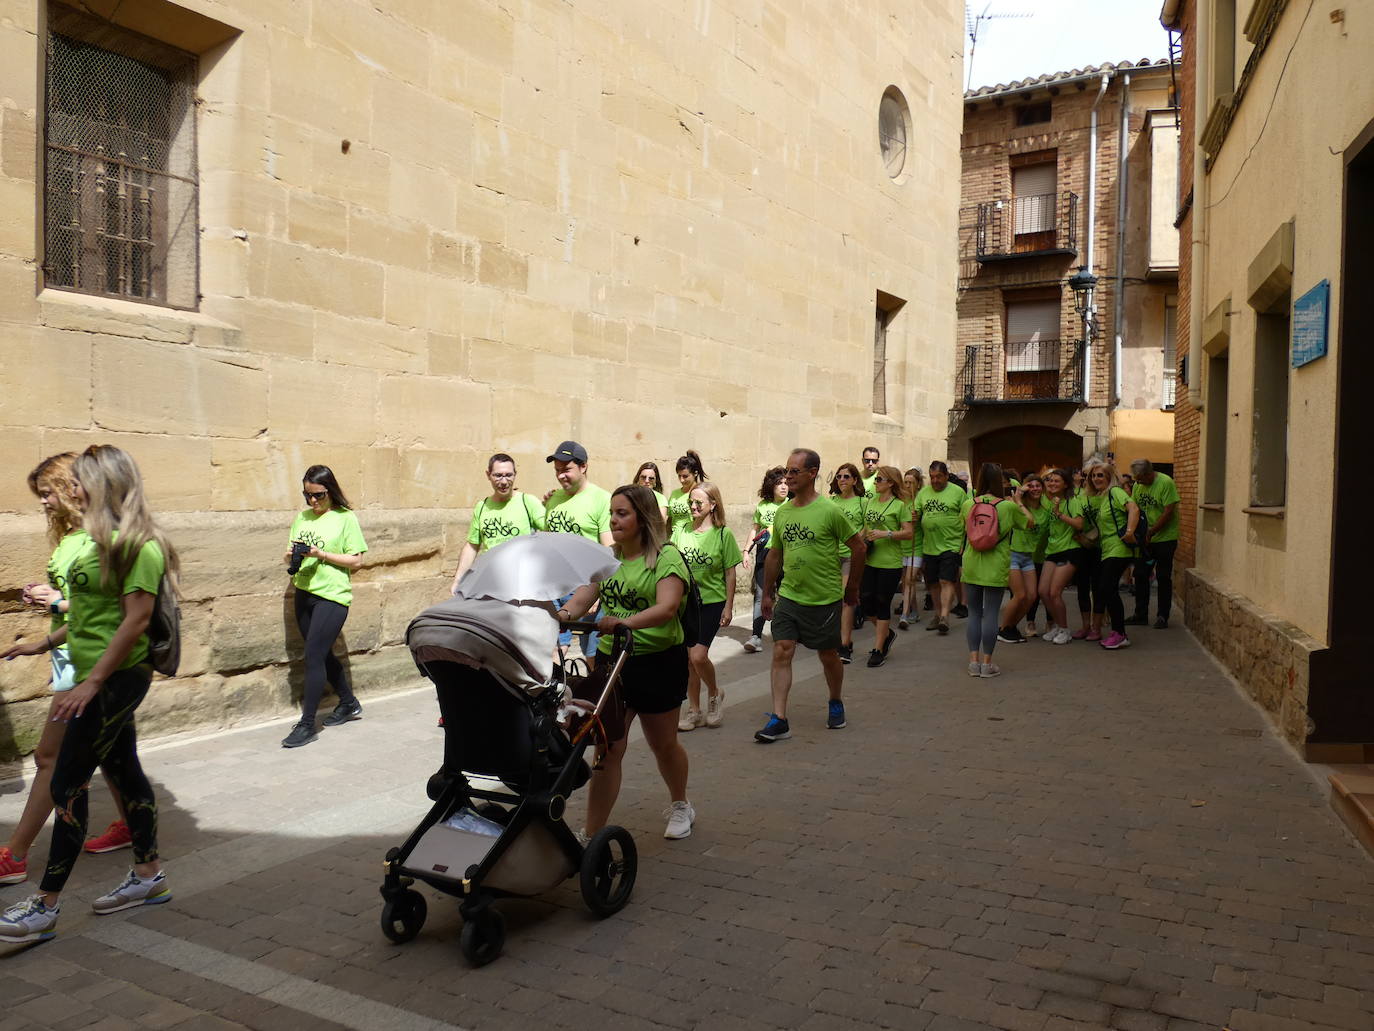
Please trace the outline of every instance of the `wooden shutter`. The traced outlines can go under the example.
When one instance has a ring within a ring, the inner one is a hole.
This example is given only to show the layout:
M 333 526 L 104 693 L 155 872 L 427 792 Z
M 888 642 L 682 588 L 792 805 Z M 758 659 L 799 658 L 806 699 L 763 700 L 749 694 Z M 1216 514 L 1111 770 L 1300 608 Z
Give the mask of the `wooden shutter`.
M 1018 235 L 1053 231 L 1055 227 L 1056 197 L 1056 164 L 1051 162 L 1012 168 L 1012 178 L 1014 201 L 1014 232 Z
M 1006 306 L 1007 327 L 1006 331 L 1007 371 L 1038 371 L 1058 368 L 1060 306 L 1058 300 L 1039 300 L 1035 301 L 1008 302 Z

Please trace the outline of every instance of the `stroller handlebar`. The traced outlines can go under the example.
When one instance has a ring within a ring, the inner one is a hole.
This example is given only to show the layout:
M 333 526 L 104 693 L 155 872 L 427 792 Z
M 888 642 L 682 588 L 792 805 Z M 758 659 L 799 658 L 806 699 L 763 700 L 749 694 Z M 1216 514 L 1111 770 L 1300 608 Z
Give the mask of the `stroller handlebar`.
M 565 621 L 559 620 L 559 626 L 560 630 L 578 633 L 587 633 L 596 632 L 597 628 L 597 620 L 587 620 Z

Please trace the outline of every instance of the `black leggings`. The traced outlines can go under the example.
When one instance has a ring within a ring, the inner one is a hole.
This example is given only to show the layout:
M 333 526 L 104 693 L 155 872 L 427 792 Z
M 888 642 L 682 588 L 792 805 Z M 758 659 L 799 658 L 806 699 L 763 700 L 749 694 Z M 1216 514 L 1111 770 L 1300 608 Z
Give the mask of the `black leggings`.
M 302 717 L 305 722 L 313 722 L 327 682 L 333 685 L 341 702 L 351 703 L 356 701 L 343 665 L 331 650 L 348 616 L 348 606 L 333 602 L 303 590 L 296 589 L 294 603 L 296 620 L 305 644 L 305 678 Z
M 868 618 L 887 621 L 891 619 L 892 599 L 899 591 L 902 569 L 865 566 L 862 576 L 860 598 L 861 611 Z
M 61 892 L 84 845 L 88 820 L 88 783 L 99 766 L 124 800 L 127 823 L 132 837 L 134 862 L 139 865 L 158 859 L 156 842 L 157 812 L 154 794 L 137 757 L 134 713 L 148 691 L 152 674 L 151 666 L 142 665 L 112 673 L 78 718 L 72 719 L 63 738 L 52 775 L 50 788 L 56 813 L 48 863 L 40 885 L 41 892 Z
M 1125 633 L 1124 607 L 1119 590 L 1119 583 L 1126 569 L 1133 564 L 1134 558 L 1107 558 L 1101 560 L 1098 573 L 1098 580 L 1096 590 L 1097 598 L 1105 601 L 1106 611 L 1109 617 L 1112 630 L 1118 633 Z
M 1083 563 L 1076 566 L 1075 580 L 1077 587 L 1080 613 L 1085 612 L 1100 614 L 1104 611 L 1103 600 L 1097 586 L 1101 560 L 1100 553 L 1096 548 L 1084 548 L 1079 551 Z

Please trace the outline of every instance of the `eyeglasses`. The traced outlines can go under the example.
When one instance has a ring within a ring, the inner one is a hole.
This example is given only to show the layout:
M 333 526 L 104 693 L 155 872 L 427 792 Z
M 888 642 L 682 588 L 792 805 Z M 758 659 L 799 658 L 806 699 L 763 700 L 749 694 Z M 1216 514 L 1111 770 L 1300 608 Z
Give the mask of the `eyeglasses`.
M 868 458 L 863 458 L 862 460 L 864 465 L 876 465 L 881 459 L 875 458 L 872 459 Z
M 711 503 L 698 500 L 693 500 L 689 501 L 689 508 L 704 508 L 706 507 Z
M 853 475 L 848 472 L 841 472 L 836 474 L 836 479 L 853 479 Z
M 302 491 L 303 496 L 308 502 L 312 502 L 328 497 L 328 492 L 324 491 L 318 492 Z
M 784 471 L 784 476 L 789 476 L 800 475 L 806 471 L 805 467 L 786 467 Z
M 492 473 L 490 475 L 493 480 L 512 480 L 515 478 L 515 474 L 500 474 Z

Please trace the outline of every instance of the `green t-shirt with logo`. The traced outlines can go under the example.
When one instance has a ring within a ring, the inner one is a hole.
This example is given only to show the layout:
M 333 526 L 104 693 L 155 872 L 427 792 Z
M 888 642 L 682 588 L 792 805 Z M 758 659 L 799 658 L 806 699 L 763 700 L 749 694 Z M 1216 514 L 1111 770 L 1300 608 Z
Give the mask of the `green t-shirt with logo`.
M 1158 520 L 1165 507 L 1171 504 L 1177 506 L 1180 500 L 1175 481 L 1167 475 L 1156 471 L 1154 481 L 1147 485 L 1137 480 L 1131 496 L 1151 526 Z M 1159 532 L 1149 538 L 1153 542 L 1177 541 L 1179 537 L 1180 511 L 1176 508 Z
M 843 598 L 844 586 L 840 573 L 839 547 L 857 532 L 833 500 L 824 496 L 818 496 L 807 505 L 799 507 L 790 499 L 781 505 L 776 514 L 769 548 L 781 550 L 783 565 L 783 579 L 778 594 L 800 605 L 821 606 L 834 604 Z
M 545 506 L 546 517 L 545 528 L 551 532 L 564 532 L 578 534 L 600 544 L 602 533 L 609 533 L 609 509 L 611 497 L 607 490 L 588 483 L 575 494 L 570 494 L 564 489 L 556 490 L 549 498 Z
M 109 645 L 123 619 L 122 598 L 139 590 L 154 595 L 158 593 L 165 565 L 162 549 L 155 541 L 145 542 L 122 584 L 102 586 L 98 548 L 94 541 L 86 536 L 83 548 L 75 555 L 66 573 L 69 603 L 67 644 L 78 683 L 86 678 Z M 119 669 L 129 669 L 145 661 L 148 654 L 148 640 L 146 634 L 139 637 Z
M 67 573 L 72 563 L 92 540 L 84 529 L 76 529 L 65 535 L 59 542 L 52 554 L 47 565 L 47 578 L 49 586 L 62 594 L 63 598 L 69 598 L 69 592 L 67 588 Z M 49 633 L 60 630 L 68 621 L 69 613 L 59 612 L 52 615 Z
M 526 535 L 545 528 L 545 514 L 539 502 L 523 492 L 515 491 L 507 501 L 496 504 L 486 497 L 474 507 L 467 540 L 483 552 L 516 536 Z
M 862 486 L 862 495 L 867 498 L 871 499 L 876 497 L 876 490 L 874 484 L 877 475 L 876 471 L 869 476 L 861 478 Z
M 999 530 L 999 540 L 996 546 L 986 551 L 979 551 L 966 541 L 962 558 L 962 579 L 965 583 L 986 587 L 1006 587 L 1009 581 L 1010 555 L 1012 548 L 1012 536 L 1019 509 L 1015 502 L 990 495 L 977 495 L 966 499 L 961 508 L 961 520 L 966 526 L 968 517 L 977 501 L 988 501 L 996 506 Z
M 964 522 L 961 516 L 963 502 L 967 499 L 967 493 L 955 483 L 948 482 L 943 490 L 937 491 L 928 484 L 919 491 L 915 500 L 914 510 L 920 515 L 920 522 L 923 535 L 923 555 L 933 555 L 961 551 L 964 543 Z
M 1011 541 L 1011 550 L 1027 554 L 1034 555 L 1038 549 L 1043 548 L 1049 525 L 1047 511 L 1039 505 L 1033 506 L 1023 501 L 1034 522 L 1034 527 L 1030 527 L 1030 521 L 1018 506 L 1015 510 L 1014 526 Z
M 681 553 L 672 545 L 661 548 L 654 569 L 646 568 L 644 555 L 622 562 L 614 574 L 598 584 L 598 592 L 601 604 L 601 614 L 626 619 L 656 604 L 658 583 L 667 577 L 676 576 L 684 585 L 684 597 L 676 614 L 661 626 L 632 630 L 633 654 L 639 655 L 663 651 L 684 641 L 681 618 L 686 602 L 686 586 L 690 580 Z M 601 634 L 598 653 L 609 655 L 613 647 L 613 634 Z
M 1095 524 L 1099 527 L 1101 554 L 1102 559 L 1119 558 L 1133 558 L 1137 550 L 1120 539 L 1116 529 L 1125 530 L 1129 525 L 1128 503 L 1133 499 L 1122 487 L 1112 486 L 1107 493 L 1091 496 L 1091 502 L 1094 508 Z
M 765 530 L 771 530 L 776 512 L 781 504 L 775 501 L 760 501 L 754 512 L 753 521 L 754 525 Z
M 1053 500 L 1046 495 L 1041 502 L 1049 522 L 1048 539 L 1046 545 L 1046 554 L 1051 557 L 1081 547 L 1073 537 L 1078 531 L 1054 514 Z M 1061 501 L 1059 514 L 1071 518 L 1078 518 L 1086 515 L 1088 507 L 1087 498 L 1075 495 L 1071 495 Z
M 685 491 L 679 488 L 671 493 L 668 497 L 666 503 L 668 514 L 668 529 L 670 536 L 680 525 L 691 525 L 690 491 Z
M 365 553 L 367 549 L 356 515 L 349 509 L 330 509 L 319 515 L 310 510 L 303 510 L 292 523 L 288 537 L 289 542 L 304 542 L 331 554 L 356 555 Z M 316 558 L 306 557 L 291 581 L 295 587 L 330 601 L 346 606 L 352 604 L 351 571 Z
M 864 529 L 873 529 L 883 531 L 899 531 L 904 523 L 912 520 L 912 510 L 910 504 L 895 497 L 890 497 L 886 503 L 875 497 L 864 499 L 863 509 Z M 894 540 L 881 537 L 869 543 L 866 565 L 883 569 L 901 568 L 904 541 Z
M 726 601 L 726 571 L 740 565 L 743 557 L 736 541 L 727 528 L 708 524 L 703 533 L 698 533 L 690 526 L 680 526 L 673 535 L 672 542 L 681 552 L 698 586 L 702 602 L 708 604 Z
M 863 505 L 866 499 L 862 494 L 856 493 L 848 498 L 835 495 L 829 496 L 829 500 L 842 512 L 854 533 L 861 533 L 864 527 Z M 839 541 L 837 552 L 841 563 L 851 555 L 845 541 Z

